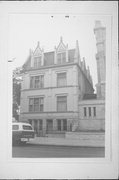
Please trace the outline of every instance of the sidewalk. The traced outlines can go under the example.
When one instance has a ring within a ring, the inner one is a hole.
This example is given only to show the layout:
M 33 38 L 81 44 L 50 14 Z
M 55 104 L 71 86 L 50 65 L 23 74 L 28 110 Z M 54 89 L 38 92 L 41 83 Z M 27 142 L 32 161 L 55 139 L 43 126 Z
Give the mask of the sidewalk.
M 30 139 L 28 143 L 31 144 L 44 145 L 48 145 L 63 146 L 81 146 L 85 147 L 83 146 L 88 147 L 104 147 L 104 141 L 100 140 L 83 140 L 77 139 L 61 138 L 56 138 L 52 137 L 54 138 L 44 137 L 35 137 L 34 139 Z

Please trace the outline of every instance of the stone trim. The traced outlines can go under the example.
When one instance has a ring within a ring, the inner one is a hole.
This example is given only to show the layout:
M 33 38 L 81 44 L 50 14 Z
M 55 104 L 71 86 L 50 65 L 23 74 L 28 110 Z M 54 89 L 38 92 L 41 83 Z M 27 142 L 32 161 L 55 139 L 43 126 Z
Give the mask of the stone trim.
M 64 86 L 58 87 L 57 86 L 53 87 L 49 87 L 37 88 L 33 88 L 29 89 L 31 88 L 27 89 L 23 89 L 20 91 L 30 91 L 39 90 L 52 89 L 59 88 L 57 89 L 62 88 L 68 88 L 73 87 L 77 87 L 79 86 L 69 85 L 68 86 Z
M 47 112 L 49 111 L 46 111 L 42 112 L 23 112 L 20 114 L 53 114 L 54 113 L 58 114 L 59 113 L 59 114 L 63 113 L 61 114 L 66 113 L 64 114 L 69 113 L 78 113 L 78 111 L 66 111 L 62 112 L 58 111 L 57 113 L 57 111 Z

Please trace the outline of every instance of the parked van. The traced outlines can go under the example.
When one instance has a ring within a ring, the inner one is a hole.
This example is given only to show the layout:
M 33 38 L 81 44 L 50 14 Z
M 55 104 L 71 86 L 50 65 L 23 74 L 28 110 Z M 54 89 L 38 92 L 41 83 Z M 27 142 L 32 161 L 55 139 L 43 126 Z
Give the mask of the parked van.
M 12 125 L 12 141 L 13 145 L 15 144 L 19 144 L 23 142 L 23 143 L 27 143 L 25 142 L 29 141 L 30 138 L 34 138 L 34 131 L 32 127 L 29 123 L 17 122 L 13 122 Z

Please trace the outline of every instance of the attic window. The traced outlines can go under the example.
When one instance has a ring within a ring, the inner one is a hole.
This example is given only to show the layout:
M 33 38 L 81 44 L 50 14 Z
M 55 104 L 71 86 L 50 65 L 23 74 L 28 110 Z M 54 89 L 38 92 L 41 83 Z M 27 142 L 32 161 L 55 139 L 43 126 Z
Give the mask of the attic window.
M 60 64 L 67 62 L 66 61 L 66 52 L 61 52 L 63 53 L 58 53 L 57 56 L 57 63 Z
M 34 57 L 34 68 L 37 68 L 41 66 L 41 56 L 37 57 Z

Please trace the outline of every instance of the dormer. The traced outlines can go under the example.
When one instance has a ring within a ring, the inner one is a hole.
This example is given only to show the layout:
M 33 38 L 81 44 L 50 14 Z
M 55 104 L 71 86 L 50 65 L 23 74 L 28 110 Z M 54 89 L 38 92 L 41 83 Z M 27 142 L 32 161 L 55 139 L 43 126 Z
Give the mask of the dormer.
M 63 42 L 62 36 L 60 39 L 60 42 L 57 48 L 55 46 L 55 64 L 62 64 L 68 62 L 68 45 L 65 46 L 65 44 Z
M 38 68 L 44 65 L 44 53 L 43 49 L 40 48 L 40 45 L 38 41 L 37 46 L 34 52 L 34 53 L 31 54 L 31 67 L 34 68 Z

